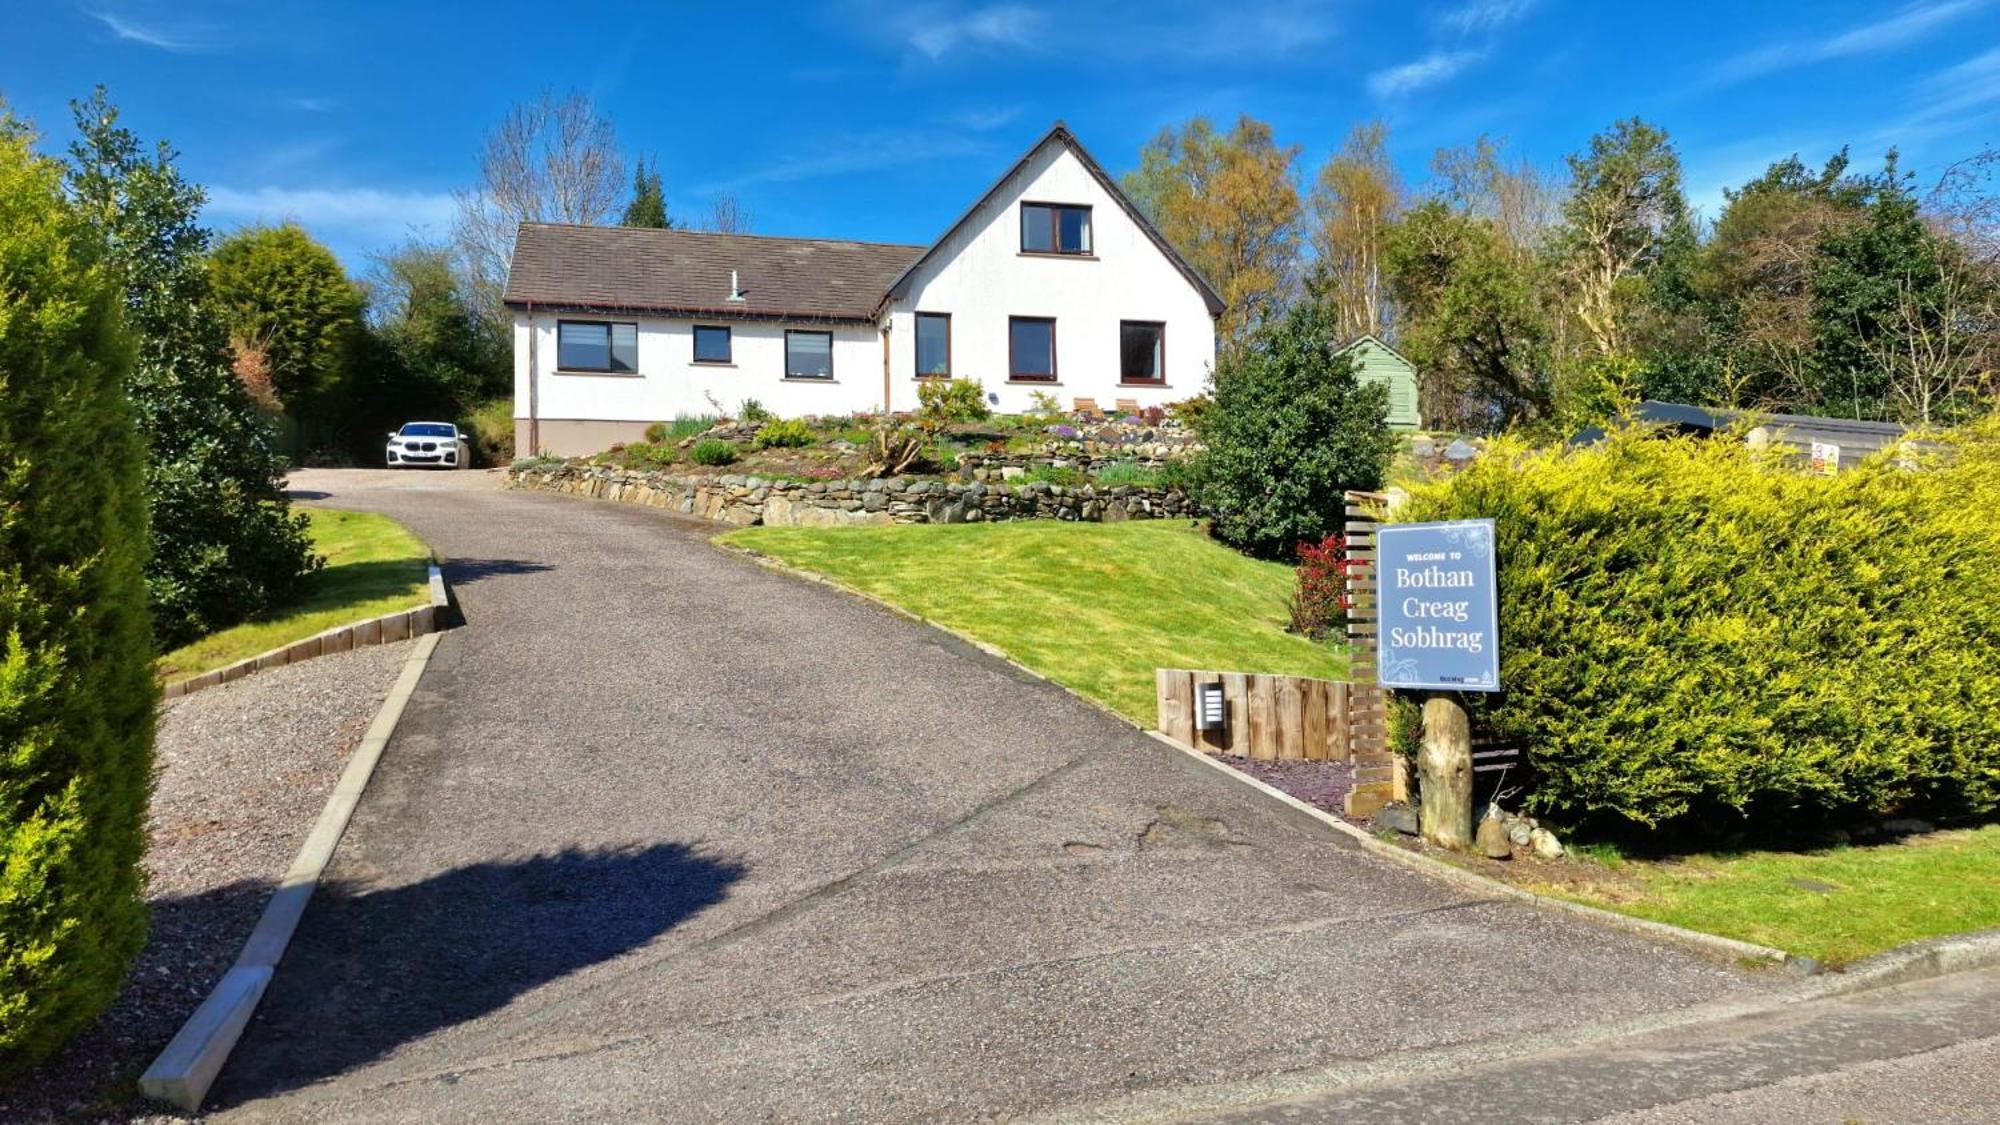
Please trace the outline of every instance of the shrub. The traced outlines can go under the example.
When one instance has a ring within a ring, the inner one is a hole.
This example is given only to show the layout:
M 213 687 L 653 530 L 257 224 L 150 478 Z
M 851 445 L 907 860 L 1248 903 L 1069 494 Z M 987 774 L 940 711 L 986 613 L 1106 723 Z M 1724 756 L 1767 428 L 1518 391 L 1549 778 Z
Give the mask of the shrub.
M 742 404 L 739 411 L 739 420 L 746 425 L 759 425 L 772 420 L 776 417 L 769 411 L 762 407 L 760 402 L 755 399 L 745 399 Z
M 515 423 L 512 397 L 492 399 L 479 405 L 460 424 L 472 446 L 476 463 L 486 465 L 506 465 L 515 459 Z
M 0 811 L 0 1085 L 60 1045 L 113 1000 L 145 935 L 140 873 L 154 721 L 151 642 L 142 569 L 147 537 L 142 449 L 123 390 L 134 352 L 120 328 L 121 294 L 95 239 L 64 201 L 58 169 L 29 150 L 28 138 L 0 109 Z
M 758 448 L 797 448 L 811 445 L 817 439 L 814 431 L 803 419 L 769 421 L 764 424 L 755 435 L 755 443 Z
M 695 463 L 707 466 L 720 466 L 730 464 L 737 460 L 737 451 L 735 446 L 727 441 L 712 438 L 698 441 L 690 450 L 690 457 Z
M 1697 836 L 1905 813 L 1938 817 L 1990 814 L 2000 799 L 2000 538 L 2000 417 L 1947 439 L 1956 455 L 1915 473 L 1884 457 L 1830 479 L 1803 475 L 1734 441 L 1646 438 L 1628 430 L 1591 449 L 1533 452 L 1506 441 L 1454 477 L 1416 488 L 1398 520 L 1491 517 L 1497 523 L 1503 695 L 1476 701 L 1485 722 L 1527 750 L 1533 809 L 1607 827 L 1668 825 Z
M 1087 477 L 1081 469 L 1067 466 L 1037 466 L 1026 471 L 1014 481 L 1018 484 L 1043 483 L 1065 487 L 1080 487 L 1086 483 Z
M 1227 356 L 1216 373 L 1213 406 L 1195 413 L 1195 429 L 1206 445 L 1193 464 L 1196 502 L 1213 513 L 1213 532 L 1218 538 L 1252 555 L 1289 560 L 1301 543 L 1317 542 L 1343 524 L 1343 490 L 1379 488 L 1396 442 L 1384 423 L 1388 395 L 1385 386 L 1358 383 L 1349 357 L 1332 354 L 1338 340 L 1330 314 L 1316 302 L 1302 302 L 1278 320 L 1262 323 L 1247 346 Z
M 1351 604 L 1347 583 L 1350 566 L 1343 535 L 1329 535 L 1317 544 L 1300 544 L 1294 590 L 1288 602 L 1290 631 L 1318 641 L 1345 630 L 1348 611 Z
M 125 384 L 148 455 L 146 486 L 154 544 L 146 570 L 154 624 L 161 645 L 168 648 L 299 599 L 321 561 L 312 551 L 304 515 L 292 511 L 280 484 L 286 467 L 272 445 L 272 434 L 235 375 L 227 331 L 211 292 L 203 251 L 209 234 L 196 222 L 204 193 L 181 177 L 168 154 L 148 153 L 118 119 L 100 92 L 74 106 L 80 140 L 72 149 L 70 187 L 95 236 L 110 248 L 105 262 L 124 290 L 126 327 L 136 342 L 137 359 Z
M 655 444 L 665 444 L 669 442 L 678 441 L 704 433 L 715 424 L 716 418 L 707 415 L 695 416 L 680 414 L 671 423 L 655 422 L 646 429 L 646 439 Z
M 1160 484 L 1161 476 L 1160 470 L 1144 468 L 1134 461 L 1118 461 L 1097 470 L 1094 475 L 1099 484 L 1153 486 Z
M 918 389 L 921 414 L 947 422 L 973 422 L 987 420 L 991 415 L 981 383 L 956 377 L 948 381 L 928 380 L 921 383 Z

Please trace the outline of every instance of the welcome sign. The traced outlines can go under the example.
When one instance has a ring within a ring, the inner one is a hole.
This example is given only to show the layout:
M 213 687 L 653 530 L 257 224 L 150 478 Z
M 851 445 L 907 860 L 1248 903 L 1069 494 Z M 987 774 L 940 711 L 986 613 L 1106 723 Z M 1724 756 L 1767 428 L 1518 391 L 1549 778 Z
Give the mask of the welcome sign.
M 1499 658 L 1493 520 L 1467 520 L 1379 526 L 1376 530 L 1378 581 L 1378 680 L 1385 687 L 1442 690 L 1497 691 Z

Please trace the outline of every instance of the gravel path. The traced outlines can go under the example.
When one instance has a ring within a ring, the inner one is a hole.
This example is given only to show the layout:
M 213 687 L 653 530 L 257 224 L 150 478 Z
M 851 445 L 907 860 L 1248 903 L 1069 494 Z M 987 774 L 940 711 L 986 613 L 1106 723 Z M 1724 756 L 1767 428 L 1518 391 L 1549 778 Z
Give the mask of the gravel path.
M 354 651 L 268 671 L 167 704 L 160 711 L 147 869 L 152 931 L 125 990 L 107 1013 L 57 1057 L 0 1097 L 0 1121 L 124 1120 L 151 1107 L 131 1100 L 132 1083 L 231 963 L 262 910 L 269 891 L 290 864 L 351 752 L 375 714 L 412 647 L 406 642 Z

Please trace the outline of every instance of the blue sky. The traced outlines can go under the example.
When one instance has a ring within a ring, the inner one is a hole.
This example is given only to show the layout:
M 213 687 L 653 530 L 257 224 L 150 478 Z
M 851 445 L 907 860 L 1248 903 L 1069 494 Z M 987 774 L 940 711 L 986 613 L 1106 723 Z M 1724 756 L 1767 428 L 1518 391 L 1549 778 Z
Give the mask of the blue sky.
M 1449 0 L 1396 4 L 1332 0 L 1234 0 L 1228 3 L 1019 0 L 854 0 L 810 6 L 737 3 L 292 2 L 276 0 L 11 0 L 0 38 L 0 93 L 55 141 L 67 140 L 68 100 L 103 82 L 141 136 L 170 138 L 213 197 L 208 220 L 220 230 L 258 219 L 299 218 L 354 266 L 413 232 L 441 235 L 449 228 L 451 191 L 474 180 L 479 137 L 510 105 L 547 87 L 588 91 L 615 122 L 623 149 L 660 160 L 672 208 L 693 215 L 718 192 L 734 192 L 760 232 L 929 242 L 1055 119 L 1064 118 L 1107 167 L 1126 170 L 1149 135 L 1195 114 L 1262 117 L 1315 168 L 1354 122 L 1383 118 L 1406 176 L 1420 183 L 1433 149 L 1492 132 L 1518 153 L 1551 167 L 1613 119 L 1637 113 L 1669 129 L 1681 150 L 1695 201 L 1712 213 L 1722 190 L 1796 150 L 1812 162 L 1845 143 L 1870 167 L 1892 143 L 1920 175 L 2000 139 L 2000 0 L 1917 0 L 1913 3 L 1585 3 L 1580 0 Z

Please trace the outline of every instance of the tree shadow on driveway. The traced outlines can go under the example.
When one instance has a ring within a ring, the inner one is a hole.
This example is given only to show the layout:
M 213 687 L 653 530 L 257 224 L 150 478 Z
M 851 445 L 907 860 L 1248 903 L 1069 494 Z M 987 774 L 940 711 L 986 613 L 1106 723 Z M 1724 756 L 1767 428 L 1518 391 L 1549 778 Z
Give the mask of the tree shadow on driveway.
M 451 558 L 442 564 L 447 580 L 454 585 L 469 585 L 488 578 L 539 573 L 554 569 L 550 564 L 524 560 Z
M 572 849 L 512 862 L 486 863 L 455 869 L 408 886 L 358 891 L 337 885 L 321 887 L 249 1030 L 216 1087 L 216 1106 L 289 1091 L 370 1062 L 415 1039 L 496 1010 L 530 989 L 640 947 L 720 901 L 746 868 L 677 842 L 599 850 Z

